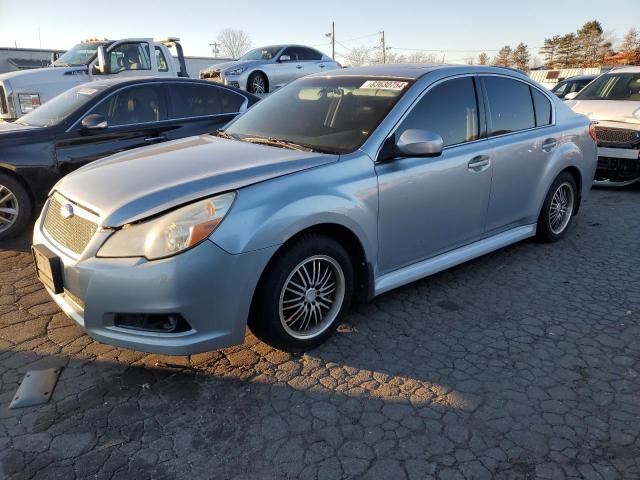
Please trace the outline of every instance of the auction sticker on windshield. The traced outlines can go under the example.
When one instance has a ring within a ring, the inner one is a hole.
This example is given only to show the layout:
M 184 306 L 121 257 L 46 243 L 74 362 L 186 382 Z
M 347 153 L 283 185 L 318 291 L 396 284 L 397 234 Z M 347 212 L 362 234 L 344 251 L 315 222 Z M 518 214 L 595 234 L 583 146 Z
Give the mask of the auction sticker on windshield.
M 379 89 L 399 91 L 403 89 L 409 82 L 399 81 L 377 80 L 368 80 L 359 88 L 364 89 Z

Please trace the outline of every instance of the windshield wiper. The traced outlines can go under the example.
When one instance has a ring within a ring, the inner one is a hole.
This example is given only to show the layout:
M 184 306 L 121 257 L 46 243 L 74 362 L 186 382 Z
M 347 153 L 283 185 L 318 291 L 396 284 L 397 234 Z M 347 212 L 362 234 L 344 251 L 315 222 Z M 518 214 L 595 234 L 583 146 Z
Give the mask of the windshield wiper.
M 270 145 L 282 148 L 288 148 L 293 150 L 309 152 L 315 150 L 308 146 L 304 145 L 294 142 L 286 140 L 276 138 L 272 137 L 244 137 L 240 140 L 252 143 Z
M 218 130 L 212 133 L 214 135 L 221 138 L 236 140 L 238 140 L 240 139 L 236 136 L 228 133 L 222 130 Z

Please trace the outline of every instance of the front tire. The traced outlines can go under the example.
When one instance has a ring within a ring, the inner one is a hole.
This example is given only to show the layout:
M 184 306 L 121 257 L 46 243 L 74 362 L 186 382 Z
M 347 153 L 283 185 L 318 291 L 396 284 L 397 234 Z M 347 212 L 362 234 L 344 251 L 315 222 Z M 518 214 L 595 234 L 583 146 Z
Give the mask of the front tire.
M 555 179 L 548 192 L 537 222 L 537 238 L 544 242 L 554 242 L 560 240 L 566 233 L 571 223 L 577 207 L 578 198 L 576 182 L 573 176 L 567 172 L 563 172 Z
M 0 172 L 0 241 L 16 236 L 24 230 L 31 218 L 32 210 L 32 203 L 29 194 L 19 181 L 8 175 Z
M 248 92 L 258 95 L 268 93 L 268 81 L 264 74 L 257 72 L 253 72 L 249 77 L 247 83 L 247 88 Z
M 279 349 L 291 352 L 299 352 L 308 350 L 322 343 L 333 334 L 341 319 L 348 310 L 353 292 L 353 269 L 351 260 L 345 249 L 334 239 L 321 235 L 309 234 L 301 237 L 278 254 L 268 267 L 256 291 L 248 326 L 259 339 Z

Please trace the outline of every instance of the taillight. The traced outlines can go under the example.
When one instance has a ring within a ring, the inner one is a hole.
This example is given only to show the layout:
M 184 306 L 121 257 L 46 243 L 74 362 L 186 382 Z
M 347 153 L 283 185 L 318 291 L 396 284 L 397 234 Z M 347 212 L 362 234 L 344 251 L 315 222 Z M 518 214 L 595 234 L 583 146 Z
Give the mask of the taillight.
M 596 125 L 592 122 L 589 126 L 589 133 L 591 137 L 594 141 L 597 141 L 595 126 Z

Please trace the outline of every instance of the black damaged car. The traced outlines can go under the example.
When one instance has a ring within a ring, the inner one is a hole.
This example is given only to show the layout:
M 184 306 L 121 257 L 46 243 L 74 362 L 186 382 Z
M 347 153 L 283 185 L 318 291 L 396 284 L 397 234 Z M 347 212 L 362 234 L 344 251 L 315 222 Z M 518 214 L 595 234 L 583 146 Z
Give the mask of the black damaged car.
M 50 189 L 62 176 L 94 160 L 123 151 L 174 139 L 213 132 L 258 101 L 258 97 L 243 91 L 210 82 L 180 78 L 137 78 L 99 81 L 79 85 L 58 96 L 13 123 L 0 123 L 0 241 L 21 232 L 43 203 Z

